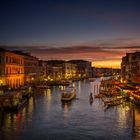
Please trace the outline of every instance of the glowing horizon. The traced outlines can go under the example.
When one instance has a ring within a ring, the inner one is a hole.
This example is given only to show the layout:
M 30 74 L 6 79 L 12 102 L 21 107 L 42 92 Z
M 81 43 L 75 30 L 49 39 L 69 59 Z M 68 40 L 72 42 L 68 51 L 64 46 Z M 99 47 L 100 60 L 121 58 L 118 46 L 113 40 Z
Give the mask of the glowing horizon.
M 121 60 L 102 60 L 100 61 L 93 61 L 92 64 L 93 67 L 102 68 L 119 68 L 120 70 L 121 66 Z

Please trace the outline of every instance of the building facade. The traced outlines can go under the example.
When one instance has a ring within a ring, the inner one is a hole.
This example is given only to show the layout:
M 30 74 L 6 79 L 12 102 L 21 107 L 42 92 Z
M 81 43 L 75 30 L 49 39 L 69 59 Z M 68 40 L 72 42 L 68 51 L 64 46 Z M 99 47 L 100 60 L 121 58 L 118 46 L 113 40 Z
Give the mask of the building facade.
M 50 81 L 58 81 L 64 79 L 63 70 L 63 66 L 65 62 L 66 61 L 60 60 L 50 60 L 48 61 L 47 62 L 47 80 Z
M 50 81 L 59 81 L 63 79 L 63 70 L 61 66 L 56 66 L 48 65 L 47 68 L 47 80 Z
M 38 58 L 35 57 L 30 55 L 31 54 L 23 54 L 24 60 L 24 65 L 25 75 L 24 80 L 25 78 L 25 83 L 33 83 L 37 81 L 38 79 L 38 72 L 39 62 Z
M 122 81 L 128 83 L 130 82 L 135 83 L 140 83 L 140 52 L 137 52 L 133 53 L 127 53 L 125 57 L 122 58 L 121 69 L 121 71 Z
M 71 61 L 67 61 L 72 64 L 76 64 L 76 69 L 77 67 L 76 73 L 76 77 L 79 78 L 88 78 L 92 76 L 92 69 L 91 62 L 83 60 L 69 60 Z
M 38 79 L 38 71 L 39 63 L 39 59 L 33 56 L 28 53 L 24 53 L 20 51 L 15 51 L 13 52 L 22 56 L 24 61 L 24 80 L 25 84 L 28 83 L 33 83 L 37 81 Z
M 46 61 L 40 60 L 39 61 L 38 65 L 39 63 L 38 67 L 37 78 L 38 80 L 36 81 L 42 82 L 40 81 L 44 82 L 42 81 L 47 81 L 47 65 Z
M 24 85 L 24 59 L 22 55 L 19 55 L 9 51 L 2 49 L 0 49 L 0 85 L 6 85 L 12 88 L 17 88 Z
M 76 69 L 76 64 L 69 63 L 65 62 L 67 63 L 64 63 L 63 67 L 63 71 L 64 79 L 71 79 L 76 77 L 76 73 L 77 67 Z

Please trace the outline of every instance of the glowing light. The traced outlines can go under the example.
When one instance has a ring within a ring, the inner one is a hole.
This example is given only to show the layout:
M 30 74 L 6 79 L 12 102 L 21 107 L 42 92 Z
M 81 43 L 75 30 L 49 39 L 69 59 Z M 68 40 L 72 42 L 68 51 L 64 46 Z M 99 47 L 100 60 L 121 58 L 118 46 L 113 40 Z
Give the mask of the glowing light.
M 33 82 L 34 78 L 34 77 L 32 77 L 31 79 Z
M 3 83 L 3 80 L 0 80 L 0 85 L 4 84 Z
M 109 68 L 120 68 L 121 61 L 119 60 L 106 60 L 104 61 L 96 61 L 92 62 L 92 66 L 96 67 Z

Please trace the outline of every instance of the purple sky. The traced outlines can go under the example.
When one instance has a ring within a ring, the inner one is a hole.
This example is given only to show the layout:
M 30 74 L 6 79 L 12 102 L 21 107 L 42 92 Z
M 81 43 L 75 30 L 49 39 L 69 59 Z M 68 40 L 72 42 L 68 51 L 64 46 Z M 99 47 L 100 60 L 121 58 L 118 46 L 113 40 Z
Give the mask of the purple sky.
M 140 0 L 19 0 L 1 0 L 0 3 L 0 45 L 8 49 L 17 50 L 15 49 L 21 50 L 28 51 L 42 59 L 75 59 L 80 58 L 90 60 L 119 60 L 127 52 L 135 51 L 136 50 L 140 50 L 140 7 Z

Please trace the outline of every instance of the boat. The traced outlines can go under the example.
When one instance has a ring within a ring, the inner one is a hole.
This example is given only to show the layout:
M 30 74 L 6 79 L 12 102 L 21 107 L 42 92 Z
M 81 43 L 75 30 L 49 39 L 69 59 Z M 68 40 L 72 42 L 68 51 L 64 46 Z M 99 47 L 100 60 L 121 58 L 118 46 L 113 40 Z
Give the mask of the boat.
M 105 106 L 114 106 L 119 105 L 126 101 L 126 97 L 121 96 L 117 96 L 117 97 L 110 99 L 106 100 L 102 98 L 102 102 L 103 101 Z
M 130 95 L 129 94 L 130 98 L 129 96 L 130 101 L 136 105 L 140 106 L 140 91 L 134 91 L 129 93 Z
M 64 90 L 61 97 L 61 101 L 70 101 L 76 97 L 76 89 L 73 87 L 67 87 L 65 91 Z

